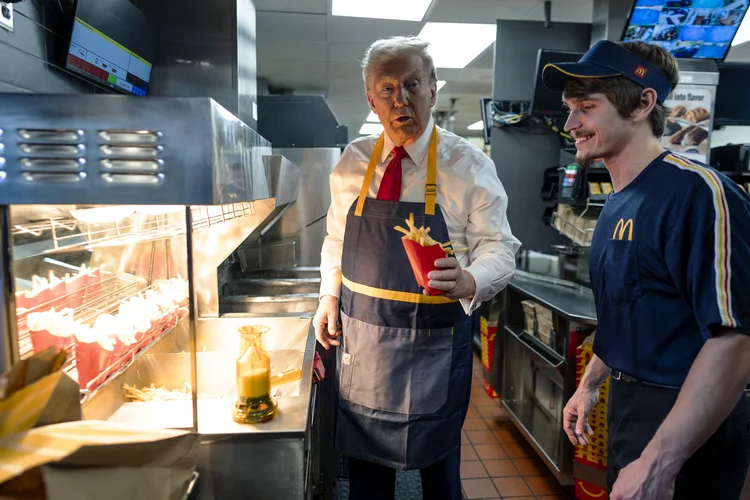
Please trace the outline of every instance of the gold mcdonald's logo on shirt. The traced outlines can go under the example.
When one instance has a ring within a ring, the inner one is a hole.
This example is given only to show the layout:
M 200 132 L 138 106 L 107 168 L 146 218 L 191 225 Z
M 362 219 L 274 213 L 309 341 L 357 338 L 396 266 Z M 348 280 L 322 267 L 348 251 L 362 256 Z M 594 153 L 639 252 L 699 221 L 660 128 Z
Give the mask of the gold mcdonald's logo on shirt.
M 624 219 L 620 219 L 617 224 L 612 235 L 612 239 L 623 240 L 626 229 L 628 232 L 627 237 L 627 241 L 632 241 L 633 225 L 632 219 L 628 219 L 626 222 Z

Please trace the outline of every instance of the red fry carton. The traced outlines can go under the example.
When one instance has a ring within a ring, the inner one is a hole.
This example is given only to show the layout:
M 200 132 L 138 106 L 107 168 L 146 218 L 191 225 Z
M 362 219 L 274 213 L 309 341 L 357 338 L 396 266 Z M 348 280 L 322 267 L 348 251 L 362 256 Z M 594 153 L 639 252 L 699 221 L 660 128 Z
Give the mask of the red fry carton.
M 428 291 L 431 295 L 441 295 L 442 291 L 433 289 L 428 286 L 429 281 L 428 274 L 432 271 L 436 270 L 435 263 L 436 260 L 446 258 L 447 255 L 440 245 L 422 246 L 419 243 L 409 239 L 402 239 L 403 244 L 417 282 L 422 287 Z

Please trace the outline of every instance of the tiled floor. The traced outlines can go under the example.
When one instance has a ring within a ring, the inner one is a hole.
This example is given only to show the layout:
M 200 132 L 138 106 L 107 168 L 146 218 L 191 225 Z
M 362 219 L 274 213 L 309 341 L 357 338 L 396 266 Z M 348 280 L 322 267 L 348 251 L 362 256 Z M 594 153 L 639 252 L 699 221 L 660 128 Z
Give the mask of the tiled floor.
M 462 436 L 462 463 L 461 474 L 464 493 L 467 500 L 497 500 L 502 499 L 525 500 L 563 500 L 574 499 L 572 495 L 567 494 L 514 427 L 497 400 L 490 399 L 483 388 L 482 367 L 479 357 L 475 356 L 472 389 L 471 404 Z

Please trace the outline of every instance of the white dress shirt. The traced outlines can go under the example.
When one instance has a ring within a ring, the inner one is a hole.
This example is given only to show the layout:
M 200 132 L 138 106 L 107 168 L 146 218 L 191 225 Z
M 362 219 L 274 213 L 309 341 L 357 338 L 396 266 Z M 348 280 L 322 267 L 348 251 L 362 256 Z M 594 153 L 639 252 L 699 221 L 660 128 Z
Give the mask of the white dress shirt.
M 468 248 L 470 252 L 456 254 L 458 261 L 476 280 L 476 292 L 473 300 L 461 300 L 464 309 L 468 315 L 504 288 L 515 273 L 515 255 L 521 244 L 512 234 L 506 215 L 508 200 L 492 160 L 474 145 L 450 132 L 438 127 L 437 166 L 437 201 L 445 219 L 450 239 L 454 241 L 454 248 Z M 327 218 L 328 233 L 322 248 L 320 295 L 340 296 L 343 240 L 347 214 L 359 195 L 369 161 L 379 135 L 357 138 L 346 147 L 330 178 L 331 202 Z M 433 127 L 432 117 L 420 139 L 404 147 L 409 155 L 402 160 L 402 188 L 401 201 L 424 203 L 428 151 Z M 386 168 L 392 157 L 393 143 L 386 132 L 382 154 L 369 190 L 369 197 L 375 198 Z

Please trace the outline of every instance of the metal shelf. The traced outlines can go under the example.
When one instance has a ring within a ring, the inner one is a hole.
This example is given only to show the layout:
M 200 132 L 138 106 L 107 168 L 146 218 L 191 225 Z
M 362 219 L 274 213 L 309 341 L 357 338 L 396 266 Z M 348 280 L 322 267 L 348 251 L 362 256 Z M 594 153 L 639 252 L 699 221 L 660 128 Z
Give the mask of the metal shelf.
M 84 324 L 93 324 L 100 314 L 116 314 L 120 304 L 135 296 L 158 288 L 159 282 L 147 287 L 143 279 L 125 274 L 117 274 L 105 278 L 99 283 L 89 285 L 81 289 L 26 311 L 18 321 L 19 354 L 22 359 L 31 356 L 33 352 L 31 337 L 27 322 L 28 314 L 45 311 L 53 307 L 58 311 L 77 302 L 81 304 L 73 308 L 73 319 Z M 115 361 L 97 377 L 90 381 L 87 388 L 81 388 L 82 402 L 88 400 L 110 380 L 125 372 L 136 359 L 172 331 L 184 316 L 180 317 L 177 310 L 165 320 L 157 334 L 144 339 L 132 349 Z M 75 341 L 72 337 L 66 348 L 70 356 L 63 370 L 75 380 L 78 380 L 76 357 L 73 347 Z
M 62 251 L 85 250 L 101 247 L 117 246 L 131 243 L 155 241 L 185 234 L 185 220 L 182 215 L 184 207 L 177 206 L 166 209 L 167 213 L 149 213 L 134 207 L 132 213 L 114 222 L 94 223 L 83 222 L 73 217 L 52 219 L 24 224 L 14 224 L 11 230 L 13 236 L 26 235 L 42 240 L 14 247 L 14 258 L 19 259 Z M 192 207 L 192 230 L 199 231 L 238 218 L 254 215 L 254 209 L 251 202 L 211 206 Z M 121 207 L 127 211 L 127 207 Z
M 560 217 L 556 210 L 552 215 L 552 226 L 561 234 L 567 237 L 582 248 L 590 248 L 591 240 L 593 236 L 594 229 L 581 229 L 569 221 Z
M 565 362 L 565 358 L 549 346 L 536 337 L 531 335 L 519 326 L 514 327 L 506 325 L 505 329 L 533 354 L 556 369 Z
M 33 354 L 30 334 L 27 323 L 28 315 L 48 311 L 54 307 L 57 312 L 68 308 L 73 309 L 73 317 L 83 322 L 116 308 L 120 302 L 138 294 L 146 285 L 146 280 L 123 273 L 115 275 L 110 273 L 104 273 L 109 275 L 105 277 L 99 282 L 82 287 L 78 290 L 38 305 L 30 309 L 24 310 L 23 315 L 17 319 L 17 325 L 19 344 L 19 354 L 22 359 L 29 357 Z

